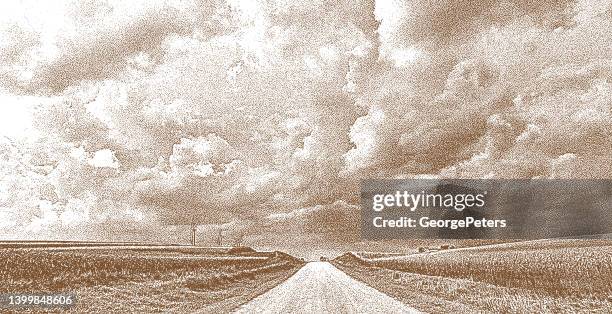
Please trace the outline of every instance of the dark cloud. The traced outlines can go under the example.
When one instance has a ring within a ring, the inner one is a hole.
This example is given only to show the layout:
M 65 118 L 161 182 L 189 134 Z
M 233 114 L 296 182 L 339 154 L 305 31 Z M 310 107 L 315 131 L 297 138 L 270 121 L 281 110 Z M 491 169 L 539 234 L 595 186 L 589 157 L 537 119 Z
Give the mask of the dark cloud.
M 395 29 L 397 40 L 417 42 L 424 40 L 431 40 L 445 42 L 453 40 L 467 40 L 475 34 L 492 26 L 500 26 L 514 19 L 523 19 L 527 16 L 534 21 L 552 29 L 570 24 L 574 0 L 529 1 L 525 0 L 472 0 L 464 1 L 452 0 L 441 1 L 429 0 L 416 0 L 414 1 L 401 1 L 397 8 L 402 16 L 399 26 Z

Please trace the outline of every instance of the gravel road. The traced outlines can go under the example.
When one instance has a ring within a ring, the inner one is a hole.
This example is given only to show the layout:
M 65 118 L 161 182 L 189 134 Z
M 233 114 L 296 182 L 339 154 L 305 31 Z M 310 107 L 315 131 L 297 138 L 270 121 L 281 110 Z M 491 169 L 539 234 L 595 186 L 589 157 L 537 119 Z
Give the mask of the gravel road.
M 239 308 L 236 313 L 378 313 L 420 313 L 420 312 L 350 277 L 327 262 L 312 262 L 307 264 L 286 281 Z

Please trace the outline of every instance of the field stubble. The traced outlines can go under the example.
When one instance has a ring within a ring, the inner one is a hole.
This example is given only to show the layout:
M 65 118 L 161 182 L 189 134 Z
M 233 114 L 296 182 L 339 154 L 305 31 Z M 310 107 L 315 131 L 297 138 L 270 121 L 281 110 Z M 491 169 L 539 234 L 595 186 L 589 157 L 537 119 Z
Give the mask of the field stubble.
M 303 265 L 301 261 L 281 252 L 256 252 L 250 249 L 238 250 L 208 250 L 204 248 L 127 248 L 110 247 L 85 249 L 5 248 L 0 249 L 0 293 L 32 292 L 41 293 L 76 292 L 78 301 L 74 311 L 111 311 L 127 312 L 133 310 L 144 312 L 167 311 L 194 311 L 201 309 L 228 311 L 287 278 Z
M 365 258 L 356 253 L 348 253 L 337 258 L 334 263 L 349 274 L 409 303 L 429 297 L 432 302 L 422 301 L 423 310 L 442 312 L 462 304 L 471 310 L 513 312 L 572 312 L 589 311 L 612 312 L 612 240 L 545 240 L 502 244 L 489 246 L 424 253 L 395 257 Z M 452 306 L 444 307 L 445 302 L 452 302 Z M 407 299 L 406 295 L 412 295 L 413 299 Z

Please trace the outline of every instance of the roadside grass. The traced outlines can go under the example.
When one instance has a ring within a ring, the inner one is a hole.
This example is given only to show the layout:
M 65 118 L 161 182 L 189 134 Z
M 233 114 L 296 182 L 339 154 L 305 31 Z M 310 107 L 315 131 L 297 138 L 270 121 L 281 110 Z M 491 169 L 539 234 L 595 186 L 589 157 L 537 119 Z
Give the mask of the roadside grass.
M 357 254 L 347 253 L 333 260 L 337 267 L 380 290 L 400 298 L 412 305 L 405 295 L 420 294 L 437 297 L 439 302 L 462 304 L 472 310 L 498 312 L 518 312 L 522 313 L 541 312 L 612 312 L 612 241 L 600 240 L 545 240 L 502 244 L 471 248 L 422 253 L 395 257 L 365 258 Z M 425 300 L 422 306 L 431 307 L 432 303 Z
M 293 267 L 261 272 L 256 272 L 251 276 L 241 276 L 209 286 L 210 277 L 197 275 L 187 278 L 133 282 L 110 286 L 105 285 L 85 287 L 76 291 L 79 298 L 74 311 L 80 313 L 86 312 L 109 313 L 115 312 L 122 313 L 229 313 L 241 305 L 266 292 L 292 276 L 300 267 Z
M 168 311 L 178 308 L 193 310 L 203 307 L 217 307 L 227 311 L 249 300 L 249 296 L 258 294 L 289 277 L 304 264 L 301 260 L 280 252 L 256 252 L 251 249 L 244 249 L 166 248 L 131 248 L 109 247 L 85 249 L 0 248 L 0 293 L 18 293 L 31 292 L 42 293 L 77 292 L 77 310 L 96 311 L 104 307 L 105 311 L 117 310 L 128 311 L 135 306 L 140 306 L 144 312 L 161 310 Z

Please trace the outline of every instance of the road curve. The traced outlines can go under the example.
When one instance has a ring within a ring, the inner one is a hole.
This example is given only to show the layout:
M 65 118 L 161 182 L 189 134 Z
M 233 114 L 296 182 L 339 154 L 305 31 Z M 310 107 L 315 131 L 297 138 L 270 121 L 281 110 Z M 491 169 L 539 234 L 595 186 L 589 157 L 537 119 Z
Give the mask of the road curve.
M 378 313 L 420 313 L 420 312 L 350 277 L 327 262 L 312 262 L 307 264 L 286 281 L 237 309 L 236 313 Z

